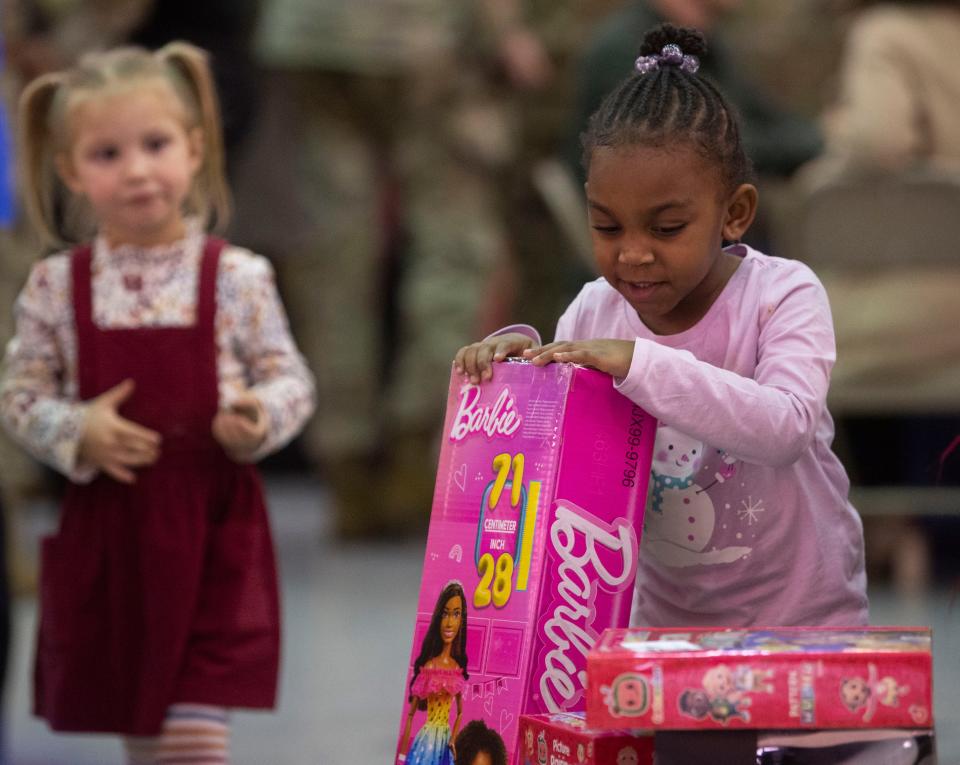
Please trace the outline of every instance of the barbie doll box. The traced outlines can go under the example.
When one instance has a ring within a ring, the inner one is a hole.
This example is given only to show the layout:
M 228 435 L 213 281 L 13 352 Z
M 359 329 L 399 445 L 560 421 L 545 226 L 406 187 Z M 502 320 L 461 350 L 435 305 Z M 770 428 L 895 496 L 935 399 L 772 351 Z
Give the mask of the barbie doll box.
M 604 629 L 628 624 L 656 421 L 613 388 L 609 375 L 562 362 L 540 367 L 516 360 L 495 365 L 493 379 L 478 386 L 454 372 L 449 389 L 446 415 L 398 743 L 398 761 L 448 764 L 447 749 L 470 721 L 481 720 L 503 743 L 514 764 L 520 714 L 583 711 L 585 703 L 586 655 Z
M 618 629 L 606 632 L 588 658 L 589 690 L 586 719 L 593 728 L 651 727 L 660 729 L 733 728 L 778 729 L 813 728 L 903 728 L 932 727 L 932 662 L 930 629 L 917 627 L 829 628 L 798 627 L 748 630 L 721 629 L 713 630 Z
M 598 731 L 587 728 L 583 713 L 560 713 L 554 714 L 523 715 L 520 721 L 520 765 L 653 765 L 654 740 L 652 731 Z

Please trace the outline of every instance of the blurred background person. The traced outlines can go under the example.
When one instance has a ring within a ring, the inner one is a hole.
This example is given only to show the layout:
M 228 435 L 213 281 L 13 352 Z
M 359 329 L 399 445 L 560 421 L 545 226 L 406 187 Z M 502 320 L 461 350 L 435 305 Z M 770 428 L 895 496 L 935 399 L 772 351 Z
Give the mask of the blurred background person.
M 498 180 L 517 152 L 513 93 L 541 86 L 551 76 L 551 64 L 540 41 L 527 24 L 519 0 L 387 0 L 363 4 L 348 0 L 265 0 L 256 44 L 272 98 L 256 141 L 262 155 L 248 191 L 270 202 L 285 225 L 274 243 L 285 255 L 278 262 L 296 333 L 317 376 L 320 407 L 304 441 L 310 459 L 319 465 L 334 498 L 336 531 L 343 538 L 393 538 L 424 530 L 429 514 L 436 467 L 435 448 L 453 351 L 467 339 L 505 320 L 496 288 L 510 263 L 510 249 L 498 202 Z
M 237 151 L 249 130 L 257 105 L 257 78 L 251 43 L 259 7 L 258 0 L 76 0 L 4 0 L 12 5 L 17 32 L 11 44 L 11 57 L 23 82 L 44 73 L 69 66 L 84 52 L 107 49 L 122 44 L 132 44 L 154 49 L 174 40 L 183 40 L 202 47 L 209 53 L 223 110 L 225 148 L 229 157 Z
M 838 0 L 831 5 L 845 31 L 835 99 L 823 113 L 826 151 L 797 174 L 801 203 L 796 222 L 800 248 L 796 254 L 818 268 L 830 295 L 841 353 L 833 378 L 834 397 L 849 403 L 837 408 L 839 433 L 846 447 L 848 467 L 855 482 L 866 487 L 934 487 L 940 453 L 960 429 L 960 344 L 955 329 L 959 322 L 960 263 L 949 210 L 960 201 L 960 4 L 955 0 Z M 866 519 L 873 557 L 883 568 L 890 567 L 897 586 L 911 593 L 925 589 L 937 574 L 956 575 L 956 568 L 933 562 L 950 560 L 959 532 L 955 518 L 935 518 L 922 491 L 902 494 L 900 514 Z M 825 209 L 844 245 L 809 240 L 807 233 L 817 224 L 812 217 Z M 929 214 L 930 209 L 944 209 L 948 218 Z
M 620 82 L 638 54 L 639 43 L 645 30 L 663 21 L 699 29 L 707 36 L 708 50 L 701 63 L 701 71 L 720 87 L 740 114 L 744 146 L 758 174 L 762 193 L 776 193 L 775 183 L 791 176 L 798 167 L 819 154 L 822 148 L 822 137 L 814 122 L 781 106 L 764 93 L 757 79 L 745 75 L 738 50 L 728 44 L 720 25 L 725 16 L 741 7 L 741 0 L 629 0 L 624 5 L 599 23 L 588 42 L 577 75 L 577 92 L 567 152 L 568 161 L 582 184 L 584 177 L 580 162 L 579 136 L 604 96 Z M 771 252 L 772 224 L 767 217 L 760 217 L 748 236 L 750 244 Z
M 256 72 L 250 44 L 260 0 L 205 0 L 198 2 L 176 0 L 2 0 L 2 20 L 6 38 L 8 66 L 3 82 L 8 100 L 14 103 L 21 87 L 37 75 L 71 66 L 82 53 L 132 43 L 155 49 L 176 39 L 190 41 L 209 51 L 222 107 L 228 173 L 232 176 L 254 114 L 257 89 Z M 35 588 L 36 570 L 31 551 L 18 543 L 22 529 L 22 509 L 31 501 L 51 490 L 58 479 L 14 447 L 5 433 L 0 433 L 0 494 L 6 502 L 9 519 L 8 541 L 12 588 L 17 592 L 30 592 Z M 28 270 L 41 245 L 21 216 L 13 212 L 9 228 L 0 232 L 0 347 L 5 346 L 13 331 L 13 300 L 27 279 Z
M 960 174 L 960 69 L 957 65 L 960 54 L 960 2 L 954 0 L 834 0 L 839 8 L 849 17 L 836 101 L 824 115 L 823 124 L 826 140 L 825 156 L 804 171 L 810 174 L 809 182 L 825 181 L 847 172 L 904 172 L 921 166 Z

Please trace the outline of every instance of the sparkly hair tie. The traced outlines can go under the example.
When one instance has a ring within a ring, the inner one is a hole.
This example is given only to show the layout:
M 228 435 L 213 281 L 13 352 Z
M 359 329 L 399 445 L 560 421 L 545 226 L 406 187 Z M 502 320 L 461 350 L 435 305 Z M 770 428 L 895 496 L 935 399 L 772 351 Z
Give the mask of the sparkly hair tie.
M 641 74 L 645 74 L 659 69 L 663 66 L 675 66 L 688 73 L 693 74 L 698 71 L 700 63 L 696 56 L 685 54 L 678 45 L 671 43 L 664 46 L 659 54 L 655 54 L 638 57 L 635 62 L 635 70 Z

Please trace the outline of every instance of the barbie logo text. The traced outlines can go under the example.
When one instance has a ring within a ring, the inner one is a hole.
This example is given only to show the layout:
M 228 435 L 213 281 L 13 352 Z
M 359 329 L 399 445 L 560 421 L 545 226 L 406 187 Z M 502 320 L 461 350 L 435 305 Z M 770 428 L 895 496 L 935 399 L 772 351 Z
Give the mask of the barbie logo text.
M 470 434 L 482 432 L 489 438 L 499 435 L 510 436 L 517 430 L 522 422 L 522 417 L 515 408 L 515 401 L 508 388 L 503 388 L 492 406 L 478 406 L 481 393 L 481 386 L 466 384 L 461 387 L 459 404 L 450 433 L 450 440 L 461 441 Z
M 617 593 L 632 586 L 636 571 L 638 545 L 635 531 L 629 521 L 617 518 L 610 526 L 571 502 L 558 499 L 555 517 L 550 529 L 550 541 L 554 555 L 560 562 L 553 580 L 557 583 L 553 598 L 556 605 L 552 614 L 542 627 L 544 643 L 552 646 L 543 657 L 543 668 L 539 683 L 540 693 L 547 710 L 552 713 L 564 711 L 579 699 L 584 690 L 586 679 L 586 655 L 598 638 L 598 630 L 594 629 L 598 610 L 596 584 L 608 593 Z

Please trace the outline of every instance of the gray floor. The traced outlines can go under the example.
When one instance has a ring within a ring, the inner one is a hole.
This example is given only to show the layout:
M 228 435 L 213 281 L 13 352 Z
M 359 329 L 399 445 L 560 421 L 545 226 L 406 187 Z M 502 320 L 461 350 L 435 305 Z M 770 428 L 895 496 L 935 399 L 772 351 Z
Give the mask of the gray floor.
M 279 708 L 275 714 L 237 714 L 234 719 L 233 752 L 235 765 L 385 765 L 392 760 L 393 746 L 401 712 L 405 666 L 408 659 L 423 551 L 423 542 L 398 546 L 339 547 L 329 538 L 323 488 L 306 480 L 272 479 L 269 484 L 275 533 L 280 555 L 284 590 L 285 636 L 284 670 Z M 8 762 L 12 765 L 120 765 L 117 742 L 107 737 L 54 735 L 29 715 L 31 642 L 35 623 L 35 603 L 24 598 L 15 605 L 12 676 L 7 699 Z M 960 592 L 933 592 L 929 596 L 903 601 L 882 588 L 871 592 L 873 623 L 932 625 L 935 633 L 935 701 L 941 765 L 960 765 Z M 51 518 L 41 513 L 35 532 Z

